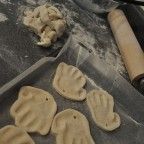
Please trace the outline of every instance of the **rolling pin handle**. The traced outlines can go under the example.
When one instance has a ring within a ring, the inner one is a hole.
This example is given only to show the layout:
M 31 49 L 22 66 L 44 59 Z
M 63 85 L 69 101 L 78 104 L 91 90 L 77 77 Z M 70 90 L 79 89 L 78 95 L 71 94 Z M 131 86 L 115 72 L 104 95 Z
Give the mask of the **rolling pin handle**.
M 141 90 L 143 90 L 144 92 L 144 79 L 143 77 L 140 81 L 140 86 Z

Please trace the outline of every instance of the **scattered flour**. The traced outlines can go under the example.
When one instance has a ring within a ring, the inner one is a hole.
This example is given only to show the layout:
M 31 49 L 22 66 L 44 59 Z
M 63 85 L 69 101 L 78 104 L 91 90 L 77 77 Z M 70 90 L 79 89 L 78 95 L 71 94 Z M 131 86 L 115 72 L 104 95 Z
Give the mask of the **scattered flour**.
M 121 56 L 118 54 L 116 45 L 114 43 L 111 39 L 110 43 L 111 41 L 111 48 L 104 50 L 106 49 L 102 49 L 100 50 L 102 51 L 98 52 L 94 45 L 96 42 L 97 41 L 94 35 L 86 30 L 85 28 L 80 25 L 81 24 L 76 23 L 74 29 L 73 27 L 72 33 L 74 38 L 77 42 L 81 42 L 83 45 L 89 49 L 91 49 L 92 52 L 99 57 L 105 60 L 105 62 L 121 74 L 123 74 L 123 73 L 125 70 L 123 63 L 121 59 Z M 102 54 L 105 53 L 104 55 Z
M 54 5 L 59 8 L 65 18 L 67 22 L 68 27 L 69 26 L 74 25 L 76 24 L 74 20 L 73 21 L 73 17 L 78 17 L 78 14 L 75 12 L 71 10 L 70 12 L 70 10 L 66 8 L 66 6 L 62 4 L 63 5 L 58 4 Z
M 82 43 L 94 52 L 94 47 L 93 46 L 95 42 L 95 38 L 94 35 L 93 35 L 89 32 L 83 27 L 79 24 L 77 23 L 75 23 L 75 26 L 72 31 L 73 36 L 77 42 L 81 42 Z
M 0 3 L 5 4 L 11 4 L 10 0 L 0 0 Z
M 99 26 L 101 27 L 101 28 L 106 30 L 108 28 L 104 25 Z
M 46 3 L 51 2 L 51 0 L 26 0 L 26 2 L 30 5 L 42 5 Z
M 51 0 L 38 0 L 37 3 L 38 5 L 42 5 L 46 3 L 50 3 L 49 2 L 51 3 Z
M 27 58 L 30 56 L 26 55 L 23 57 Z
M 124 74 L 122 73 L 126 71 L 125 70 L 124 64 L 122 60 L 121 56 L 118 52 L 117 50 L 118 48 L 117 47 L 112 40 L 110 40 L 111 44 L 111 49 L 108 49 L 105 54 L 106 60 L 106 61 L 108 64 L 113 66 L 115 70 L 119 72 L 120 74 Z
M 95 83 L 94 80 L 93 80 L 86 75 L 85 74 L 86 79 L 90 82 L 93 87 L 98 90 L 103 89 Z
M 19 73 L 23 71 L 31 65 L 29 63 L 25 63 L 25 58 L 22 57 L 16 54 L 13 50 L 9 49 L 9 47 L 1 42 L 2 41 L 0 38 L 1 45 L 0 54 L 0 58 L 5 62 L 9 64 L 13 69 L 17 70 L 18 73 L 19 71 Z M 19 66 L 20 65 L 22 66 Z
M 0 22 L 5 22 L 7 19 L 8 21 L 8 19 L 5 14 L 1 13 L 0 14 Z
M 31 5 L 36 5 L 36 1 L 34 0 L 26 0 L 27 3 Z

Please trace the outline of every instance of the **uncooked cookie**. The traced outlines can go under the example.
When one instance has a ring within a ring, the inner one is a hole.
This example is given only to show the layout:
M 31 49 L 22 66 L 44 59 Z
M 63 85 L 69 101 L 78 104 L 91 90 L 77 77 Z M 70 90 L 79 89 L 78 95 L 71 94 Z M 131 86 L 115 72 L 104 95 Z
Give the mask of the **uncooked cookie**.
M 57 106 L 55 101 L 53 97 L 47 92 L 43 90 L 36 88 L 28 86 L 26 86 L 21 88 L 19 94 L 18 99 L 12 106 L 10 110 L 11 117 L 12 116 L 15 120 L 15 124 L 19 127 L 23 128 L 25 131 L 30 132 L 36 132 L 42 134 L 40 135 L 45 135 L 49 132 L 51 125 L 53 119 L 57 109 Z
M 24 25 L 26 25 L 28 27 L 37 34 L 40 38 L 40 42 L 36 43 L 39 45 L 46 47 L 50 46 L 53 42 L 55 42 L 57 39 L 58 38 L 62 36 L 65 30 L 66 26 L 66 22 L 63 17 L 62 13 L 55 7 L 48 4 L 47 4 L 40 6 L 36 8 L 33 10 L 29 10 L 25 12 L 25 16 L 23 20 Z
M 92 115 L 93 120 L 95 121 L 96 125 L 103 129 L 107 131 L 111 131 L 119 127 L 121 122 L 120 123 L 120 118 L 118 114 L 114 112 L 113 113 L 114 102 L 113 97 L 105 91 L 103 90 L 92 90 L 92 91 L 88 93 L 87 98 L 87 104 L 89 108 Z
M 0 129 L 0 144 L 35 144 L 31 137 L 22 129 L 14 126 L 12 125 L 8 125 Z
M 85 116 L 81 113 L 73 109 L 67 109 L 61 112 L 56 115 L 52 124 L 52 128 L 51 129 L 52 133 L 56 136 L 56 144 L 95 144 L 95 143 L 90 133 L 90 130 L 88 121 Z
M 79 101 L 81 101 L 85 99 L 86 97 L 86 90 L 83 88 L 86 82 L 86 78 L 85 77 L 79 69 L 71 65 L 67 65 L 67 64 L 63 62 L 59 64 L 57 68 L 53 82 L 53 86 L 59 94 L 68 99 Z

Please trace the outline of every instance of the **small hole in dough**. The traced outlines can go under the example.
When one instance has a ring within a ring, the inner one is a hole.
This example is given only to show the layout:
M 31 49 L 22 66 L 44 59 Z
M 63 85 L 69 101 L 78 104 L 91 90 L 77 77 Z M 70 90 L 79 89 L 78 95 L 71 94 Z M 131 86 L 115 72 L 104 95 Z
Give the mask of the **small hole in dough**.
M 89 53 L 92 53 L 92 51 L 93 50 L 89 49 Z
M 46 101 L 48 101 L 48 98 L 46 98 Z
M 65 93 L 65 92 L 64 88 L 62 91 Z
M 76 116 L 73 116 L 74 119 L 76 119 Z
M 26 91 L 21 94 L 25 97 L 29 95 L 30 94 Z

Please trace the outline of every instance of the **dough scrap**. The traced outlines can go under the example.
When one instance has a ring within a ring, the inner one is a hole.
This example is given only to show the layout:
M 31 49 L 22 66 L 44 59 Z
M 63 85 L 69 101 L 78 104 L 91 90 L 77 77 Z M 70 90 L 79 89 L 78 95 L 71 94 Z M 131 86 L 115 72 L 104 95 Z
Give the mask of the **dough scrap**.
M 53 97 L 47 92 L 43 90 L 36 88 L 28 86 L 25 86 L 20 89 L 20 90 L 18 98 L 12 106 L 10 110 L 11 117 L 12 116 L 15 120 L 16 127 L 17 126 L 23 128 L 25 131 L 30 132 L 36 132 L 42 134 L 40 135 L 45 135 L 49 132 L 52 122 L 53 119 L 57 109 L 57 106 L 55 101 Z
M 59 94 L 68 99 L 74 100 L 77 101 L 81 101 L 85 99 L 86 97 L 86 90 L 83 88 L 86 83 L 86 79 L 85 77 L 79 69 L 71 65 L 67 65 L 67 64 L 63 62 L 59 64 L 57 68 L 55 76 L 53 82 L 53 86 Z
M 119 127 L 121 122 L 120 120 L 120 116 L 117 113 L 113 112 L 114 102 L 113 97 L 105 91 L 100 89 L 101 90 L 93 90 L 88 93 L 87 98 L 87 104 L 89 108 L 92 115 L 93 120 L 95 121 L 96 125 L 102 129 L 107 131 L 111 131 Z
M 39 45 L 46 47 L 50 46 L 51 44 L 57 40 L 57 38 L 61 37 L 63 34 L 66 28 L 66 22 L 63 17 L 62 13 L 55 7 L 48 4 L 46 4 L 41 6 L 40 6 L 36 8 L 33 10 L 29 10 L 24 13 L 25 15 L 23 21 L 24 25 L 26 25 L 28 27 L 37 34 L 40 38 L 40 42 L 36 43 Z
M 88 121 L 84 115 L 78 111 L 77 111 L 73 109 L 67 109 L 61 112 L 56 115 L 53 121 L 51 130 L 52 132 L 56 137 L 56 144 L 95 144 L 95 143 L 90 133 L 90 130 Z
M 22 129 L 14 126 L 12 125 L 8 125 L 0 129 L 0 144 L 35 144 L 31 137 Z

